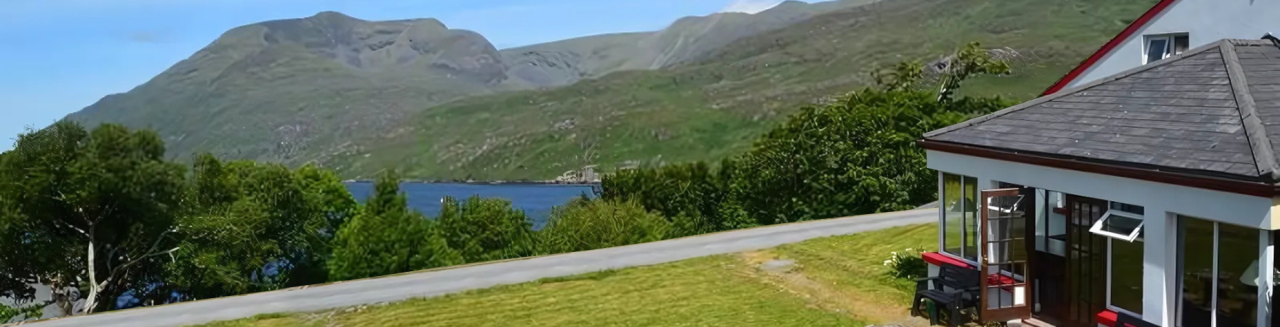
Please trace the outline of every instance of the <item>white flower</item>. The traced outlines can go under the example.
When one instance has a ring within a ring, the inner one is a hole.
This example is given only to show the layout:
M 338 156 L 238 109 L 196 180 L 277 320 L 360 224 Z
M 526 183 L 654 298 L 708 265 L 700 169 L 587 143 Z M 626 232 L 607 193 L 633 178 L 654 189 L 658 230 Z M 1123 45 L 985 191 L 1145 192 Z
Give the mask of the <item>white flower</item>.
M 909 252 L 914 250 L 912 248 L 908 248 L 904 250 L 908 252 Z
M 895 251 L 896 252 L 891 252 L 892 255 L 897 256 L 898 253 Z

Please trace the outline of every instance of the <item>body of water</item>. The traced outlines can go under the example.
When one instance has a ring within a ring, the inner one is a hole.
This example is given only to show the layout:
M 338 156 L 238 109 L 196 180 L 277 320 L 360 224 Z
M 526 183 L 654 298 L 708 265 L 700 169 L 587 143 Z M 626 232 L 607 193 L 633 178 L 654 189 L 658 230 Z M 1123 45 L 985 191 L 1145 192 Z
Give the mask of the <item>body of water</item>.
M 437 216 L 441 207 L 441 199 L 445 196 L 451 196 L 461 201 L 473 195 L 489 198 L 503 198 L 512 202 L 513 207 L 524 211 L 531 220 L 535 229 L 540 229 L 546 222 L 553 206 L 561 206 L 573 198 L 585 194 L 590 197 L 594 197 L 591 186 L 582 185 L 524 184 L 500 184 L 496 185 L 449 183 L 402 183 L 400 188 L 407 198 L 409 206 L 429 217 Z M 362 202 L 373 192 L 373 184 L 366 182 L 346 183 L 351 193 L 358 201 Z

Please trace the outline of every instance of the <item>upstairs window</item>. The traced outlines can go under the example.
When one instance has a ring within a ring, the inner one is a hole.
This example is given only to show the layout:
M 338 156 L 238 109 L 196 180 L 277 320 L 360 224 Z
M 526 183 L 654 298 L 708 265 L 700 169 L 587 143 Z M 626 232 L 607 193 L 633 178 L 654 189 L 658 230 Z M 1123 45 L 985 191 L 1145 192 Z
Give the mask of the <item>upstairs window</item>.
M 1167 34 L 1163 35 L 1151 35 L 1145 36 L 1144 49 L 1144 64 L 1154 62 L 1180 54 L 1189 48 L 1189 36 L 1186 34 Z

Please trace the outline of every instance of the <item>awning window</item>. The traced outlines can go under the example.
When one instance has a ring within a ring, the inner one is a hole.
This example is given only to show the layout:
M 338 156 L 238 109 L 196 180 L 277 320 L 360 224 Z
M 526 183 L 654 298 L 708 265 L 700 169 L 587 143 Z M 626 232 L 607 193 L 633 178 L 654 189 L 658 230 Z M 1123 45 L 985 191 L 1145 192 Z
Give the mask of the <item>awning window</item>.
M 1096 234 L 1128 242 L 1132 242 L 1140 236 L 1143 224 L 1143 216 L 1141 215 L 1113 208 L 1109 210 L 1091 227 L 1090 232 Z

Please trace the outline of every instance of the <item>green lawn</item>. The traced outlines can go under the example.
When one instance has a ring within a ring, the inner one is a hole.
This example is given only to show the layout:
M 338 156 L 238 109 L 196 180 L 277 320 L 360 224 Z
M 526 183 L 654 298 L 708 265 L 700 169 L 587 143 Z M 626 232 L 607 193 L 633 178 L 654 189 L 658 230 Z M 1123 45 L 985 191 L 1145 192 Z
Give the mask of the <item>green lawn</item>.
M 204 327 L 440 326 L 859 326 L 874 323 L 911 323 L 922 325 L 919 320 L 908 319 L 906 310 L 914 283 L 886 278 L 883 262 L 891 252 L 936 243 L 937 225 L 929 224 L 895 228 L 859 234 L 818 239 L 762 251 L 706 257 L 665 264 L 601 272 L 473 291 L 441 297 L 411 300 L 392 304 L 312 313 L 266 315 L 246 319 L 208 324 Z M 781 269 L 763 269 L 760 264 L 776 260 L 795 260 L 793 267 Z

